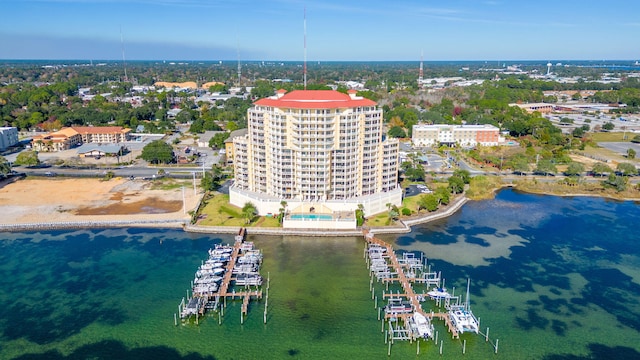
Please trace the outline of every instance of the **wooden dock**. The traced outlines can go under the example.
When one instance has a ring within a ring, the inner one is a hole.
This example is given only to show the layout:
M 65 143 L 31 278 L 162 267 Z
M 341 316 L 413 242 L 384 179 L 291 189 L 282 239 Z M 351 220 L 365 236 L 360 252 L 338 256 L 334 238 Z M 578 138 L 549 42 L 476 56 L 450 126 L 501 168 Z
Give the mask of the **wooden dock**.
M 247 315 L 249 306 L 251 299 L 262 299 L 263 293 L 261 289 L 250 290 L 250 286 L 245 286 L 245 291 L 235 291 L 231 283 L 237 279 L 233 275 L 233 270 L 241 253 L 241 249 L 245 238 L 246 232 L 243 227 L 235 237 L 235 241 L 230 258 L 225 267 L 225 272 L 219 287 L 217 291 L 209 293 L 193 293 L 193 298 L 201 299 L 204 305 L 198 308 L 197 313 L 200 316 L 204 315 L 208 307 L 206 304 L 211 303 L 215 303 L 214 307 L 225 306 L 219 303 L 229 297 L 232 301 L 237 298 L 242 299 L 241 315 Z
M 428 313 L 424 311 L 418 298 L 422 294 L 416 294 L 411 284 L 413 278 L 408 278 L 405 273 L 404 268 L 399 262 L 391 245 L 377 238 L 367 230 L 363 230 L 364 236 L 368 244 L 375 244 L 385 248 L 391 266 L 398 277 L 385 277 L 381 281 L 392 282 L 399 282 L 405 293 L 388 294 L 384 294 L 384 297 L 404 297 L 410 302 L 415 312 L 420 313 L 431 320 L 437 318 L 444 321 L 453 338 L 459 338 L 459 334 L 456 329 L 451 320 L 448 313 Z M 385 314 L 385 320 L 394 317 L 400 317 L 404 319 L 411 316 L 411 314 Z

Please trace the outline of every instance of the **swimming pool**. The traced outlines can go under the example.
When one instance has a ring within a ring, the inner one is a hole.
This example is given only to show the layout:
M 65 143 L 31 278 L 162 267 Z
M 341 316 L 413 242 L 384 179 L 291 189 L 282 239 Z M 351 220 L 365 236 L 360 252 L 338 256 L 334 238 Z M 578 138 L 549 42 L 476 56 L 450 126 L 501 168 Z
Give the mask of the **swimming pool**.
M 290 214 L 290 219 L 295 220 L 333 220 L 333 216 L 328 214 L 292 214 L 291 216 Z

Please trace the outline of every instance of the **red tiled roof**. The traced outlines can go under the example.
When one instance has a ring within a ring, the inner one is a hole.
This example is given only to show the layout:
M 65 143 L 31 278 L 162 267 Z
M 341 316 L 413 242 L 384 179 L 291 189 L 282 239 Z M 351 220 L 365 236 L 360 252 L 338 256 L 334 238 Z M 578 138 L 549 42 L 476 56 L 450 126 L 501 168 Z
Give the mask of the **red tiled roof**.
M 338 108 L 348 108 L 366 106 L 375 106 L 376 102 L 365 98 L 359 99 L 353 99 L 348 95 L 337 91 L 329 90 L 296 90 L 288 93 L 277 99 L 267 98 L 258 100 L 253 104 L 261 106 L 267 106 L 283 108 L 317 109 Z
M 73 127 L 71 128 L 80 134 L 119 134 L 132 131 L 129 129 L 125 129 L 121 127 L 117 126 L 113 126 L 109 127 Z

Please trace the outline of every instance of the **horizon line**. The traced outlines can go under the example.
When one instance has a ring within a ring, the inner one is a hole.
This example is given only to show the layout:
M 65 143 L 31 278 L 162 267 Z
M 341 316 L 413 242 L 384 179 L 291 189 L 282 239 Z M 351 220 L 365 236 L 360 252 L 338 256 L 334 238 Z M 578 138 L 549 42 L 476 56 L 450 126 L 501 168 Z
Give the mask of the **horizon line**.
M 561 62 L 612 62 L 616 61 L 633 62 L 637 62 L 637 59 L 550 59 L 541 59 L 456 59 L 434 60 L 424 60 L 424 62 L 495 62 L 499 63 L 510 62 L 528 62 L 541 61 L 547 63 L 552 61 Z M 25 58 L 2 58 L 0 61 L 4 62 L 11 61 L 80 61 L 93 62 L 97 61 L 110 62 L 122 62 L 122 59 L 70 58 L 29 59 Z M 150 62 L 219 62 L 232 62 L 237 63 L 238 59 L 127 59 L 127 61 Z M 309 63 L 336 62 L 415 62 L 420 63 L 420 59 L 414 60 L 314 60 Z M 305 60 L 270 60 L 240 59 L 241 62 L 265 63 L 269 62 L 288 63 L 303 63 Z

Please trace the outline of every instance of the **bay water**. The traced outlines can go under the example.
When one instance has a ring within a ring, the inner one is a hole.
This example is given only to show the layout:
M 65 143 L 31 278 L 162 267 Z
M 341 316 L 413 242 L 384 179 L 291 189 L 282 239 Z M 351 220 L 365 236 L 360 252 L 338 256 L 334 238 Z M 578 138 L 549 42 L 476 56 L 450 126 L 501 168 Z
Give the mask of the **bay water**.
M 459 340 L 452 339 L 441 322 L 435 321 L 443 349 L 431 342 L 394 342 L 390 357 L 369 287 L 370 276 L 363 255 L 363 237 L 329 238 L 248 236 L 265 255 L 261 273 L 270 280 L 266 325 L 263 321 L 265 300 L 251 302 L 248 314 L 241 325 L 239 301 L 228 301 L 223 317 L 212 311 L 199 321 L 174 324 L 174 315 L 208 249 L 220 243 L 233 243 L 233 236 L 184 233 L 178 230 L 132 228 L 0 233 L 0 358 L 5 359 L 359 359 L 409 358 L 478 359 L 640 359 L 640 238 L 637 227 L 640 222 L 640 207 L 635 203 L 585 197 L 565 198 L 523 194 L 504 189 L 492 200 L 469 202 L 453 217 L 414 228 L 410 234 L 378 236 L 392 243 L 399 252 L 408 251 L 427 258 L 432 270 L 441 271 L 449 290 L 461 295 L 466 289 L 467 278 L 471 279 L 471 307 L 480 320 L 483 333 L 489 328 L 490 343 L 481 335 L 463 334 Z M 381 297 L 383 286 L 375 284 L 374 296 Z M 435 305 L 425 301 L 423 308 L 437 310 Z M 498 352 L 492 347 L 498 339 Z

